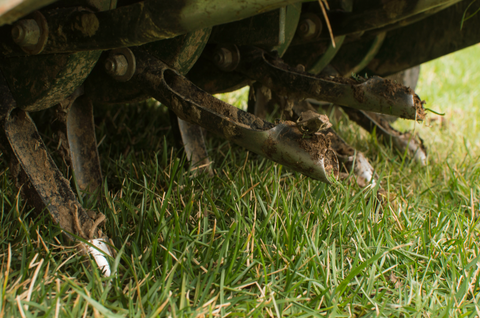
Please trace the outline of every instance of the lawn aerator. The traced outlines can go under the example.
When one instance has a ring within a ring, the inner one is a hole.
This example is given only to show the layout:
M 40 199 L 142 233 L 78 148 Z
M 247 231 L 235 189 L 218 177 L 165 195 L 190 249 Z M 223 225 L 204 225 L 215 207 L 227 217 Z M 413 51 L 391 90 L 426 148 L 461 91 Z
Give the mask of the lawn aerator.
M 2 150 L 9 160 L 11 177 L 37 212 L 46 209 L 70 239 L 80 238 L 90 242 L 83 247 L 95 256 L 97 263 L 109 273 L 104 257 L 94 246 L 107 252 L 106 237 L 99 229 L 106 216 L 83 208 L 66 180 L 50 156 L 29 113 L 55 107 L 57 132 L 63 154 L 74 174 L 76 185 L 80 190 L 95 193 L 103 182 L 93 123 L 93 104 L 124 104 L 155 98 L 172 111 L 172 124 L 192 166 L 208 166 L 208 157 L 202 134 L 202 127 L 245 148 L 312 178 L 328 183 L 340 177 L 342 169 L 353 171 L 359 183 L 365 185 L 376 181 L 374 169 L 365 156 L 350 146 L 332 129 L 327 116 L 318 112 L 327 103 L 341 107 L 352 121 L 388 140 L 401 152 L 406 152 L 421 164 L 426 164 L 426 151 L 417 135 L 395 131 L 382 114 L 420 121 L 425 118 L 424 102 L 413 91 L 415 84 L 402 81 L 403 76 L 415 80 L 415 66 L 480 42 L 480 16 L 471 15 L 480 6 L 480 2 L 452 0 L 245 0 L 241 1 L 203 0 L 0 0 L 0 111 Z M 232 91 L 250 85 L 248 112 L 214 98 L 213 94 Z M 273 103 L 281 108 L 281 119 L 274 123 L 264 120 Z M 397 74 L 397 80 L 380 78 Z

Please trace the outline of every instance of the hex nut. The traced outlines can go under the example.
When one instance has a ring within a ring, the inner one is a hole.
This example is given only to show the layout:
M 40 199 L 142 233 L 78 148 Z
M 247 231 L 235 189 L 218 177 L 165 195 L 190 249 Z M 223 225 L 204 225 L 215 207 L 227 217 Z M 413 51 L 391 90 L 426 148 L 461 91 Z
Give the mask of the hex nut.
M 302 38 L 308 38 L 313 37 L 316 33 L 316 26 L 314 22 L 310 19 L 306 19 L 302 21 L 301 21 L 298 27 L 298 35 Z
M 240 61 L 240 54 L 238 48 L 234 45 L 221 45 L 216 48 L 213 53 L 212 60 L 215 65 L 222 71 L 233 71 L 238 65 Z
M 233 58 L 232 53 L 231 51 L 225 48 L 219 48 L 221 49 L 217 50 L 214 56 L 214 61 L 217 66 L 221 68 L 228 68 L 231 64 L 233 62 Z
M 136 60 L 134 55 L 132 51 L 127 47 L 115 49 L 110 51 L 107 59 L 105 60 L 104 67 L 107 73 L 115 80 L 121 82 L 127 82 L 132 78 L 136 71 Z
M 323 27 L 322 21 L 318 15 L 311 13 L 306 13 L 301 16 L 296 32 L 296 36 L 300 39 L 305 41 L 309 41 L 317 39 L 320 35 L 322 31 Z

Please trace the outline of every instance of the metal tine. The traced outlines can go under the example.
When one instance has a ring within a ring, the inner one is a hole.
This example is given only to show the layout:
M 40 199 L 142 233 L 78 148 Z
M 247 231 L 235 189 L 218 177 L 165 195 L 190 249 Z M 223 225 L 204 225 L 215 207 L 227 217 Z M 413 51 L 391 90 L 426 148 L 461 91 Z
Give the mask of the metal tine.
M 409 156 L 421 165 L 425 166 L 427 163 L 427 155 L 426 148 L 423 143 L 423 141 L 418 135 L 409 133 L 402 133 L 396 130 L 390 125 L 386 119 L 379 115 L 374 113 L 357 110 L 349 108 L 343 108 L 343 109 L 349 118 L 371 133 L 375 130 L 377 135 L 383 136 L 383 141 L 386 142 L 392 141 L 392 145 L 401 153 L 407 152 Z
M 206 147 L 204 137 L 204 133 L 200 126 L 190 123 L 177 117 L 173 111 L 169 110 L 172 129 L 178 147 L 183 149 L 187 158 L 190 163 L 190 169 L 192 172 L 192 176 L 196 176 L 201 173 L 206 173 L 210 176 L 213 176 L 213 171 L 211 167 L 211 164 Z
M 348 144 L 336 133 L 332 127 L 327 129 L 327 135 L 330 139 L 332 147 L 336 153 L 340 163 L 344 165 L 345 169 L 350 172 L 353 167 L 353 171 L 356 177 L 356 181 L 359 186 L 364 187 L 371 185 L 375 186 L 378 181 L 378 177 L 369 161 L 363 153 L 357 150 Z M 293 110 L 298 117 L 304 112 L 309 111 L 317 111 L 308 101 L 304 100 L 294 104 Z
M 26 111 L 16 108 L 15 101 L 3 77 L 0 74 L 0 124 L 2 128 L 2 151 L 6 152 L 11 162 L 11 173 L 15 184 L 37 212 L 47 210 L 56 224 L 58 224 L 68 239 L 75 240 L 75 235 L 84 239 L 89 243 L 80 242 L 78 246 L 81 251 L 91 254 L 105 275 L 110 275 L 111 271 L 104 254 L 113 255 L 108 249 L 100 256 L 94 253 L 99 251 L 93 246 L 99 246 L 103 250 L 102 241 L 106 240 L 98 226 L 105 221 L 105 216 L 101 213 L 96 214 L 92 211 L 86 211 L 77 200 L 68 182 L 63 176 L 48 153 L 45 145 L 38 132 L 34 123 Z
M 57 105 L 56 110 L 56 119 L 55 124 L 60 144 L 61 153 L 66 161 L 70 164 L 74 174 L 76 183 L 81 192 L 94 194 L 94 197 L 99 198 L 102 184 L 102 174 L 95 133 L 92 101 L 83 95 L 83 88 L 79 87 L 71 96 Z
M 177 114 L 179 118 L 201 126 L 238 144 L 250 150 L 291 168 L 313 178 L 329 183 L 338 177 L 338 161 L 334 152 L 329 146 L 329 141 L 323 133 L 317 133 L 307 140 L 293 122 L 286 121 L 276 126 L 215 98 L 197 87 L 181 75 L 159 60 L 140 49 L 135 49 L 135 54 L 137 61 L 137 74 L 132 78 L 133 82 Z
M 241 57 L 239 65 L 235 70 L 242 73 L 251 79 L 259 81 L 272 90 L 283 96 L 287 96 L 297 100 L 308 98 L 331 102 L 339 105 L 386 114 L 408 119 L 423 120 L 425 113 L 420 98 L 410 89 L 402 85 L 377 77 L 356 80 L 333 76 L 327 77 L 315 76 L 287 65 L 280 58 L 271 56 L 261 49 L 252 47 L 240 47 L 240 53 Z
M 270 103 L 272 99 L 272 94 L 269 88 L 268 88 L 259 82 L 254 82 L 250 87 L 248 103 L 248 112 L 262 119 L 265 119 L 267 115 L 271 110 Z
M 325 131 L 330 140 L 332 149 L 335 151 L 340 164 L 349 172 L 352 168 L 356 177 L 356 181 L 359 186 L 364 187 L 370 184 L 375 185 L 378 180 L 378 176 L 374 171 L 373 167 L 363 153 L 358 151 L 349 145 L 330 127 Z M 260 115 L 264 118 L 268 111 L 267 106 L 274 100 L 282 100 L 259 82 L 256 82 L 251 89 L 249 100 L 249 112 L 256 115 Z M 304 100 L 293 103 L 293 111 L 295 116 L 299 118 L 303 112 L 313 111 L 319 113 L 308 101 Z

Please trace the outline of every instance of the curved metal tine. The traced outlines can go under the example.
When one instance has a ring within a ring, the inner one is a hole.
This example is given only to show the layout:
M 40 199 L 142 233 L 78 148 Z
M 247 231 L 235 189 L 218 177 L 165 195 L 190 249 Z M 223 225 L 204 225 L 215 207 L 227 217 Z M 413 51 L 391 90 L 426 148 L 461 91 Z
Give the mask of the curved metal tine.
M 346 143 L 331 127 L 327 129 L 327 134 L 331 142 L 331 146 L 336 153 L 340 163 L 342 164 L 347 171 L 351 171 L 352 169 L 356 177 L 356 181 L 359 186 L 364 187 L 371 185 L 375 186 L 378 181 L 378 176 L 374 171 L 373 167 L 363 153 L 358 151 Z M 304 100 L 305 101 L 298 102 L 294 104 L 293 110 L 297 116 L 301 116 L 302 113 L 308 111 L 317 111 L 308 101 Z
M 77 201 L 68 181 L 62 175 L 49 155 L 34 123 L 26 112 L 16 108 L 14 100 L 5 84 L 0 77 L 0 93 L 2 105 L 2 110 L 8 109 L 6 113 L 2 113 L 2 124 L 7 142 L 6 147 L 17 165 L 13 171 L 16 185 L 20 187 L 28 197 L 33 197 L 32 204 L 39 212 L 46 207 L 57 224 L 68 233 L 73 233 L 88 239 L 84 232 L 91 228 L 93 222 L 86 212 Z M 28 181 L 25 185 L 20 181 Z
M 236 143 L 245 148 L 275 161 L 313 178 L 329 183 L 338 177 L 338 162 L 334 151 L 330 149 L 328 140 L 324 134 L 318 132 L 309 138 L 303 138 L 303 135 L 293 122 L 286 121 L 276 126 L 215 98 L 197 87 L 185 78 L 156 58 L 136 48 L 135 53 L 137 61 L 137 74 L 131 79 L 149 94 L 167 106 L 183 119 L 201 126 Z
M 56 126 L 63 157 L 71 166 L 77 187 L 81 192 L 93 194 L 92 198 L 99 199 L 102 185 L 102 175 L 95 133 L 92 102 L 85 96 L 83 96 L 83 88 L 80 87 L 68 98 L 60 103 L 56 108 Z
M 177 117 L 173 111 L 169 110 L 171 124 L 173 133 L 178 147 L 183 149 L 187 158 L 190 163 L 190 171 L 192 171 L 192 176 L 196 176 L 200 173 L 206 173 L 210 176 L 213 176 L 213 171 L 211 167 L 211 163 L 208 156 L 202 129 L 199 125 L 192 124 Z
M 373 77 L 367 80 L 361 79 L 357 81 L 334 76 L 326 78 L 309 74 L 287 65 L 281 59 L 269 56 L 266 52 L 258 48 L 242 47 L 240 50 L 242 58 L 240 63 L 236 70 L 242 73 L 251 79 L 259 81 L 281 95 L 300 100 L 307 98 L 331 102 L 339 105 L 393 115 L 408 119 L 423 120 L 425 113 L 420 99 L 412 90 L 402 85 L 377 77 Z
M 387 142 L 392 141 L 392 145 L 401 153 L 406 153 L 418 163 L 424 166 L 426 165 L 427 155 L 426 149 L 421 138 L 417 135 L 408 133 L 402 133 L 396 130 L 390 125 L 386 119 L 374 113 L 366 112 L 349 108 L 343 108 L 349 119 L 354 121 L 366 130 L 371 133 L 376 129 L 376 134 L 382 136 L 382 141 Z
M 80 242 L 78 248 L 83 252 L 91 254 L 106 277 L 111 275 L 110 267 L 104 256 L 113 254 L 102 242 L 106 239 L 98 227 L 105 219 L 104 215 L 100 213 L 98 215 L 82 208 L 70 186 L 69 182 L 63 177 L 50 156 L 34 124 L 27 112 L 16 108 L 16 104 L 2 76 L 0 74 L 0 124 L 3 129 L 5 142 L 2 143 L 3 150 L 7 152 L 10 158 L 12 177 L 16 186 L 20 189 L 30 204 L 39 212 L 46 209 L 56 224 L 58 224 L 68 239 L 73 241 L 75 235 L 87 240 L 89 244 Z M 100 256 L 97 248 L 103 251 Z

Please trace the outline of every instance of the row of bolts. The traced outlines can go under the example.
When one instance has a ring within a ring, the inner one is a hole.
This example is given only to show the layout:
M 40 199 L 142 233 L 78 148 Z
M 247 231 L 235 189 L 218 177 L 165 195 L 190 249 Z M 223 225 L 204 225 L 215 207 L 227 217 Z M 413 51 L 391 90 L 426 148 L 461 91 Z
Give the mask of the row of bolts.
M 29 48 L 35 46 L 41 38 L 41 29 L 37 22 L 33 19 L 24 19 L 16 22 L 13 26 L 11 32 L 12 38 L 15 43 L 21 47 Z M 114 55 L 107 58 L 104 66 L 107 73 L 112 76 L 122 76 L 126 74 L 129 66 L 127 59 L 124 55 L 118 54 L 120 55 Z M 216 50 L 213 57 L 213 62 L 221 69 L 228 69 L 233 64 L 239 63 L 235 59 L 235 55 L 230 49 L 223 47 Z M 309 18 L 303 18 L 300 22 L 297 29 L 297 35 L 301 38 L 307 38 L 318 31 L 319 25 Z

